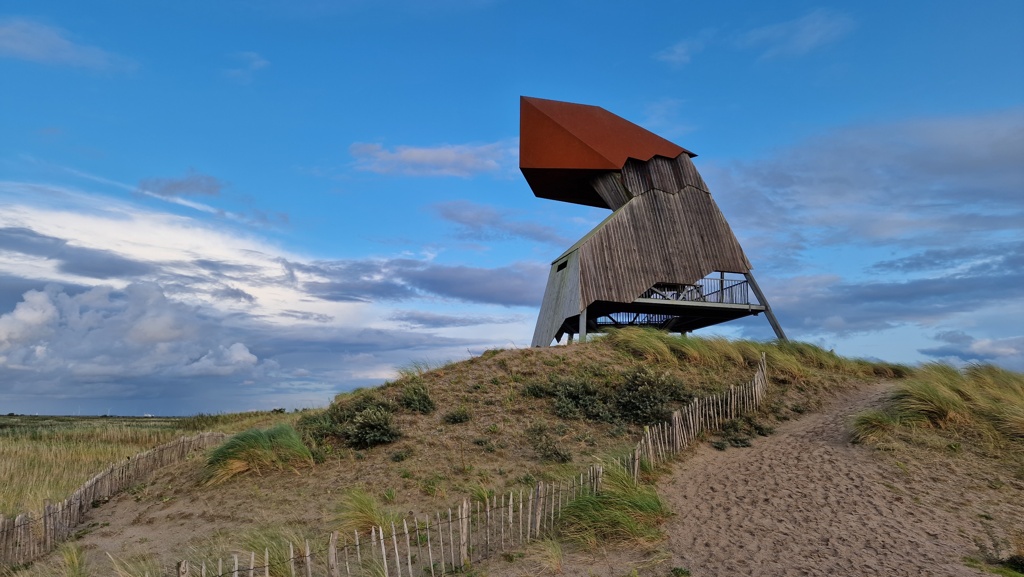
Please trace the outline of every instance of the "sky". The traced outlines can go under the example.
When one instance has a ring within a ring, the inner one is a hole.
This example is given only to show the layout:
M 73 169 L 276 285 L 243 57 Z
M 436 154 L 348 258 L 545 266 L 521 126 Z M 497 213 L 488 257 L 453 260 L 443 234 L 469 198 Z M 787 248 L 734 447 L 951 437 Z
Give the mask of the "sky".
M 463 360 L 491 348 L 529 347 L 550 262 L 607 215 L 606 210 L 535 198 L 518 169 L 519 96 L 524 95 L 601 106 L 698 154 L 694 161 L 753 265 L 755 275 L 788 335 L 847 355 L 904 363 L 989 363 L 1024 371 L 1024 2 L 1011 1 L 717 2 L 248 0 L 150 2 L 9 0 L 0 5 L 0 413 L 166 415 L 323 406 L 338 392 L 386 382 L 400 367 Z M 700 331 L 699 335 L 771 339 L 770 325 L 762 315 Z

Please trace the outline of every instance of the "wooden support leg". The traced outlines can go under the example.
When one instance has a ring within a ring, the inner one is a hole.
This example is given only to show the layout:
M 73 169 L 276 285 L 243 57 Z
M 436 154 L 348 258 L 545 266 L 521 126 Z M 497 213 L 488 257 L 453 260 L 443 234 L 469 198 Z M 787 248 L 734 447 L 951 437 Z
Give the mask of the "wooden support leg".
M 766 298 L 760 289 L 752 274 L 748 272 L 744 275 L 760 304 L 764 306 L 766 316 L 776 335 L 779 340 L 784 341 L 788 340 L 785 334 L 773 312 Z

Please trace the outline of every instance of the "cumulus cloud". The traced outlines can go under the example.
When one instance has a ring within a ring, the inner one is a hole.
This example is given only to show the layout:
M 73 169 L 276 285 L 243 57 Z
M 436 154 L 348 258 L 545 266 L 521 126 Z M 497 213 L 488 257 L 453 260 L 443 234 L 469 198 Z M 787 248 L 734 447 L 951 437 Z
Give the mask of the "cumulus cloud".
M 768 59 L 786 57 L 801 56 L 839 40 L 851 32 L 856 26 L 855 20 L 848 15 L 830 10 L 819 8 L 797 19 L 756 28 L 741 35 L 739 42 L 741 46 L 755 48 L 762 51 L 761 58 Z
M 156 284 L 129 284 L 123 291 L 101 286 L 72 296 L 56 285 L 28 292 L 12 312 L 0 315 L 0 368 L 26 370 L 44 374 L 57 374 L 86 379 L 164 376 L 168 377 L 251 374 L 259 362 L 242 343 L 225 342 L 223 331 L 197 309 L 168 299 Z
M 552 227 L 536 223 L 514 220 L 494 207 L 463 200 L 436 204 L 431 207 L 434 212 L 444 220 L 457 224 L 460 228 L 459 236 L 464 239 L 479 240 L 509 239 L 520 238 L 559 246 L 571 244 L 570 240 L 560 234 Z
M 144 179 L 139 182 L 139 190 L 165 197 L 172 197 L 193 195 L 216 196 L 225 188 L 225 184 L 215 177 L 197 172 L 191 167 L 182 178 L 154 178 Z
M 932 118 L 838 129 L 758 160 L 700 169 L 747 253 L 778 317 L 791 337 L 806 339 L 879 335 L 906 327 L 952 335 L 958 331 L 971 333 L 971 342 L 942 341 L 940 347 L 917 346 L 922 355 L 954 359 L 994 360 L 1006 366 L 1019 366 L 1024 360 L 1012 353 L 1014 329 L 991 319 L 1006 318 L 1009 304 L 1024 302 L 1024 245 L 1019 236 L 1024 227 L 1024 209 L 1018 199 L 1024 183 L 1024 108 L 965 116 Z M 767 322 L 743 325 L 748 335 L 767 336 Z
M 77 43 L 70 39 L 65 30 L 25 18 L 0 18 L 0 57 L 4 57 L 41 63 L 96 69 L 107 69 L 130 66 L 129 62 L 123 58 L 94 46 Z
M 941 332 L 934 335 L 933 339 L 942 343 L 938 346 L 925 348 L 918 350 L 923 354 L 937 359 L 962 363 L 993 362 L 1008 361 L 1011 366 L 1017 370 L 1024 368 L 1024 336 L 1017 336 L 1006 338 L 986 338 L 978 339 L 962 331 L 955 330 Z
M 40 185 L 28 187 L 0 183 L 11 201 L 0 214 L 0 382 L 15 383 L 0 391 L 0 404 L 9 411 L 112 410 L 158 413 L 324 405 L 334 392 L 387 379 L 410 358 L 450 359 L 464 353 L 467 347 L 484 348 L 516 337 L 524 317 L 508 313 L 506 307 L 537 306 L 548 269 L 545 263 L 518 263 L 488 268 L 435 262 L 431 256 L 320 261 L 287 252 L 228 226 L 204 224 L 191 218 L 150 211 L 110 198 Z M 493 325 L 483 336 L 443 339 L 427 331 L 445 327 L 462 327 L 460 334 L 471 334 L 478 324 Z M 17 200 L 46 198 L 44 193 L 59 195 L 59 208 Z M 459 314 L 443 314 L 433 309 L 459 305 Z M 146 399 L 162 399 L 156 409 Z M 391 307 L 401 301 L 401 314 Z
M 349 152 L 356 160 L 355 167 L 359 170 L 369 171 L 384 174 L 399 174 L 417 176 L 442 176 L 467 177 L 483 173 L 495 173 L 514 165 L 518 154 L 517 142 L 513 140 L 505 140 L 492 143 L 478 144 L 443 145 L 429 147 L 419 147 L 402 145 L 389 149 L 378 143 L 355 143 L 350 146 Z

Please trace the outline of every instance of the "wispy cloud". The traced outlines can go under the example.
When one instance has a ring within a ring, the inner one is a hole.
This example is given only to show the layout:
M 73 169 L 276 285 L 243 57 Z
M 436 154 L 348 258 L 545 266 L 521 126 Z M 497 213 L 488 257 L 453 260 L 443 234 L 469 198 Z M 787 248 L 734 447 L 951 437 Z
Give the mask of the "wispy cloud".
M 767 158 L 726 167 L 706 167 L 701 170 L 754 265 L 785 328 L 795 336 L 877 334 L 907 326 L 945 334 L 972 333 L 970 344 L 946 342 L 941 347 L 920 348 L 921 354 L 962 359 L 997 359 L 1006 366 L 1024 366 L 1024 358 L 1012 345 L 1022 336 L 1019 327 L 997 320 L 1024 313 L 1024 309 L 1012 312 L 1013 303 L 1024 303 L 1024 244 L 1019 236 L 1024 227 L 1024 212 L 1019 195 L 1024 186 L 1024 109 L 1016 109 L 955 117 L 922 118 L 892 123 L 849 127 L 824 134 Z M 995 321 L 976 322 L 980 315 L 990 315 Z
M 421 147 L 401 145 L 389 149 L 378 143 L 355 143 L 350 146 L 349 152 L 356 160 L 356 169 L 384 174 L 400 174 L 416 176 L 442 176 L 467 177 L 483 173 L 495 173 L 514 165 L 518 154 L 518 141 L 513 139 L 483 144 L 440 145 L 429 147 Z
M 765 59 L 800 56 L 837 41 L 847 35 L 855 28 L 856 22 L 849 15 L 826 9 L 819 8 L 797 19 L 756 28 L 740 35 L 739 46 L 761 50 L 761 57 Z
M 487 240 L 520 238 L 559 246 L 571 244 L 571 240 L 559 234 L 553 227 L 537 223 L 516 220 L 492 206 L 462 200 L 435 204 L 431 209 L 442 219 L 460 225 L 459 238 L 481 241 Z
M 0 18 L 0 57 L 4 57 L 47 64 L 62 65 L 95 69 L 107 69 L 131 67 L 132 63 L 127 59 L 97 47 L 78 43 L 70 39 L 64 30 L 25 18 Z
M 804 252 L 816 247 L 857 244 L 863 247 L 891 247 L 903 262 L 879 266 L 910 266 L 908 250 L 925 258 L 950 257 L 949 251 L 1001 244 L 1024 228 L 1024 211 L 1018 199 L 1024 184 L 1024 109 L 1015 109 L 957 117 L 927 118 L 839 129 L 760 160 L 704 170 L 718 201 L 741 235 L 752 237 L 751 247 L 782 268 L 791 268 Z
M 199 195 L 214 196 L 219 194 L 225 187 L 225 183 L 213 176 L 200 173 L 190 167 L 185 176 L 178 178 L 150 178 L 141 180 L 138 189 L 165 197 L 173 197 L 187 195 Z
M 482 325 L 510 323 L 521 321 L 522 317 L 503 317 L 443 314 L 414 310 L 401 310 L 392 314 L 389 319 L 400 323 L 405 326 L 416 328 L 428 328 L 433 329 L 476 326 Z
M 235 64 L 225 70 L 225 75 L 229 78 L 242 83 L 247 83 L 251 82 L 257 72 L 268 67 L 271 63 L 258 53 L 251 51 L 240 51 L 228 56 Z
M 704 29 L 697 36 L 681 40 L 669 47 L 655 54 L 653 58 L 675 66 L 682 66 L 691 62 L 692 58 L 697 54 L 703 51 L 706 46 L 710 43 L 715 36 L 716 32 L 712 29 Z

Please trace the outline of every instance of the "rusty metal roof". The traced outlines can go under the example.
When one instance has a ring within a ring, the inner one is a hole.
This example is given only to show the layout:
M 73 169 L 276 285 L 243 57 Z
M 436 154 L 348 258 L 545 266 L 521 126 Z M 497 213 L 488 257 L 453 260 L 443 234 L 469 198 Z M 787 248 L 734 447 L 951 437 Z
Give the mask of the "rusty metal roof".
M 520 156 L 520 168 L 537 197 L 607 208 L 611 209 L 590 184 L 592 179 L 606 172 L 620 170 L 629 158 L 646 161 L 656 156 L 674 158 L 684 153 L 693 158 L 695 154 L 645 129 L 599 107 L 530 97 L 521 97 Z

